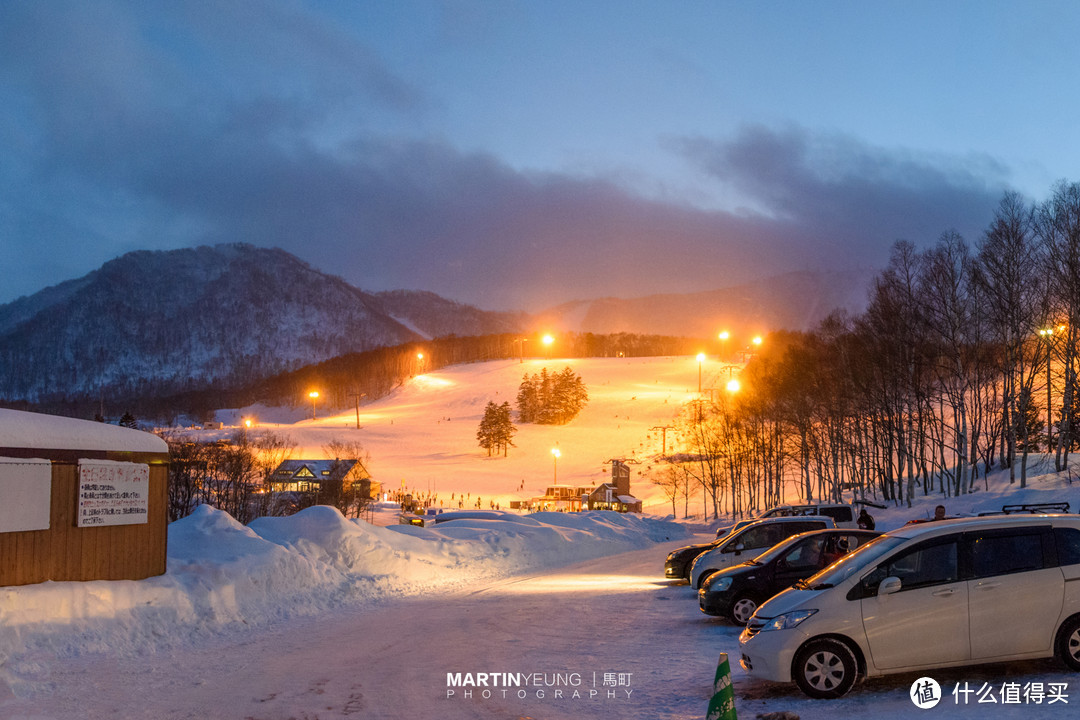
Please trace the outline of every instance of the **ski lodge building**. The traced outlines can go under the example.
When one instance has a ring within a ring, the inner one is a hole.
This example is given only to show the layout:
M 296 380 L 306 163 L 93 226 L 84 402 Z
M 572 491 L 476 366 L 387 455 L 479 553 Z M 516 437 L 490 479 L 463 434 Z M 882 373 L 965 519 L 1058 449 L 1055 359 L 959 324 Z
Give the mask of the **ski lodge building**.
M 619 512 L 642 512 L 642 502 L 630 494 L 630 468 L 623 460 L 611 460 L 611 480 L 597 485 L 579 486 L 561 484 L 548 486 L 544 495 L 531 498 L 525 501 L 511 501 L 511 508 L 539 511 L 577 512 L 592 510 L 609 510 Z

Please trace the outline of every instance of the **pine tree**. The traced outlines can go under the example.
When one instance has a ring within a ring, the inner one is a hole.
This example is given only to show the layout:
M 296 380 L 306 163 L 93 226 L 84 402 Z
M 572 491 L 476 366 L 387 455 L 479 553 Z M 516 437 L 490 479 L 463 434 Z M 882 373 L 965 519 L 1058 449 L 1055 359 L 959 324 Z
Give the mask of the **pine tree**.
M 524 375 L 517 398 L 519 418 L 520 422 L 543 424 L 565 424 L 574 419 L 584 407 L 588 399 L 588 394 L 582 379 L 568 366 L 560 373 L 550 373 L 544 367 L 538 375 Z
M 500 449 L 505 457 L 508 452 L 508 447 L 513 446 L 512 437 L 516 430 L 511 419 L 511 407 L 508 401 L 501 405 L 497 405 L 489 400 L 477 432 L 477 438 L 480 446 L 486 449 L 489 457 Z
M 511 417 L 511 407 L 508 401 L 504 401 L 497 409 L 496 418 L 496 439 L 498 443 L 502 448 L 504 457 L 508 454 L 508 447 L 514 445 L 512 438 L 516 430 Z
M 138 425 L 135 417 L 129 412 L 125 412 L 119 421 L 119 425 L 125 427 L 133 429 L 137 429 Z
M 493 401 L 489 401 L 487 404 L 477 432 L 477 437 L 480 447 L 486 448 L 489 458 L 498 445 L 497 434 L 498 408 Z
M 519 417 L 519 421 L 525 423 L 532 423 L 537 422 L 538 410 L 540 403 L 538 386 L 538 382 L 535 375 L 531 377 L 526 373 L 523 377 L 516 400 Z

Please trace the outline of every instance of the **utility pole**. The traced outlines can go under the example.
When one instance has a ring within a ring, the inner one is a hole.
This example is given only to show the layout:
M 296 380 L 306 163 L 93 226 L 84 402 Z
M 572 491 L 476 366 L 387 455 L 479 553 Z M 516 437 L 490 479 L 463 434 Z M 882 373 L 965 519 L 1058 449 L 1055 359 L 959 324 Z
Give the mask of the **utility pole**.
M 360 407 L 360 402 L 361 398 L 366 397 L 367 393 L 352 393 L 348 396 L 355 398 L 356 404 L 356 429 L 360 430 L 360 415 L 359 411 Z

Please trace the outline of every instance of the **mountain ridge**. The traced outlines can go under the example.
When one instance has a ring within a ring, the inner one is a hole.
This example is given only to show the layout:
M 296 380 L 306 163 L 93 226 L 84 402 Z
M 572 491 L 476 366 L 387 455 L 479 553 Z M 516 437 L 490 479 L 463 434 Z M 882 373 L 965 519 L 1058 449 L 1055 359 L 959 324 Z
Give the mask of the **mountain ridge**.
M 835 308 L 860 312 L 870 275 L 802 272 L 707 292 L 573 301 L 537 314 L 481 310 L 425 291 L 399 290 L 370 293 L 317 269 L 284 250 L 239 243 L 160 251 L 138 250 L 108 261 L 96 270 L 0 306 L 0 398 L 5 402 L 43 402 L 110 394 L 162 395 L 212 387 L 234 387 L 348 354 L 448 336 L 471 336 L 553 331 L 605 334 L 628 333 L 713 338 L 721 328 L 744 334 L 779 329 L 810 330 Z

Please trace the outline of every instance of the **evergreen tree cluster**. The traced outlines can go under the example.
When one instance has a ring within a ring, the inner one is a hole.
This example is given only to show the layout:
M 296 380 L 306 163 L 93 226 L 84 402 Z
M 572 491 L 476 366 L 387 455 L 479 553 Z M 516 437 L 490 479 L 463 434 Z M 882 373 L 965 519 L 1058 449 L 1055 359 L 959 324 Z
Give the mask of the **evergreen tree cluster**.
M 524 375 L 517 397 L 517 407 L 520 421 L 524 423 L 546 424 L 550 425 L 565 424 L 574 419 L 584 407 L 588 400 L 587 390 L 581 378 L 568 365 L 561 373 L 550 373 L 544 367 L 539 374 Z
M 508 447 L 513 446 L 512 437 L 516 430 L 511 417 L 511 407 L 508 401 L 498 405 L 489 401 L 487 405 L 477 433 L 477 437 L 480 446 L 486 449 L 489 457 L 501 449 L 504 456 L 506 456 Z

